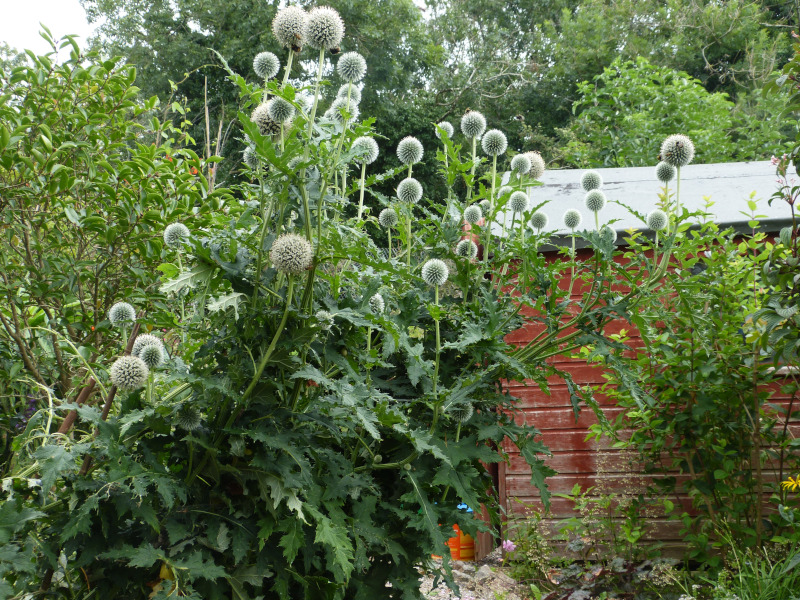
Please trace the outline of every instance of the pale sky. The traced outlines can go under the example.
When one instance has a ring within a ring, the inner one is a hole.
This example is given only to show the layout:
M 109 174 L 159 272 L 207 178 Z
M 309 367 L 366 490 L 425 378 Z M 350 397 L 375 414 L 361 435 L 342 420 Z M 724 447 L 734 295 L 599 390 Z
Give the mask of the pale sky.
M 87 24 L 85 12 L 77 0 L 0 0 L 2 18 L 0 18 L 0 40 L 19 50 L 30 49 L 39 54 L 49 51 L 48 44 L 39 36 L 40 22 L 49 28 L 56 40 L 66 34 L 75 34 L 80 36 L 78 42 L 81 48 L 85 48 L 87 40 L 93 29 Z

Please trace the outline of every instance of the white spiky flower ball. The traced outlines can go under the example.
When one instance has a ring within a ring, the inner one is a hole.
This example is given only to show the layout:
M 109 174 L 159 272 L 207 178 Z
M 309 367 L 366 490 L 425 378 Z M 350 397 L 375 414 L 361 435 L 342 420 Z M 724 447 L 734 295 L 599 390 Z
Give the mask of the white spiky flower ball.
M 600 231 L 600 235 L 602 239 L 612 244 L 616 243 L 617 237 L 617 232 L 613 229 L 607 225 L 604 225 Z
M 360 113 L 359 109 L 356 103 L 351 98 L 349 102 L 346 97 L 337 97 L 331 105 L 329 109 L 329 117 L 338 122 L 343 122 L 343 117 L 342 110 L 346 111 L 350 116 L 349 121 L 356 121 Z
M 165 360 L 165 350 L 163 345 L 150 344 L 146 346 L 140 351 L 139 356 L 149 369 L 154 369 L 160 366 Z
M 569 209 L 564 213 L 563 218 L 564 223 L 567 228 L 573 230 L 580 226 L 582 219 L 582 215 L 578 210 L 574 209 Z
M 280 134 L 281 130 L 281 123 L 273 120 L 270 115 L 269 106 L 269 102 L 263 103 L 256 107 L 251 114 L 251 121 L 258 126 L 261 135 L 266 136 L 272 136 Z
M 483 214 L 488 214 L 491 210 L 491 203 L 489 199 L 484 199 L 479 202 L 479 205 L 483 212 Z M 501 190 L 502 192 L 502 187 Z
M 654 231 L 660 231 L 665 229 L 668 224 L 668 218 L 666 213 L 659 209 L 655 209 L 646 216 L 646 221 L 648 228 Z
M 477 257 L 478 251 L 478 246 L 471 240 L 467 239 L 463 239 L 457 244 L 455 252 L 457 256 L 469 259 L 473 259 Z
M 397 188 L 397 197 L 402 202 L 411 203 L 415 203 L 419 201 L 423 194 L 423 189 L 421 183 L 412 177 L 408 177 L 400 182 Z
M 303 92 L 301 92 L 296 94 L 294 101 L 300 107 L 302 111 L 307 113 L 313 106 L 313 100 L 310 94 Z
M 337 71 L 342 78 L 346 81 L 353 83 L 361 81 L 366 73 L 367 65 L 363 56 L 357 52 L 352 51 L 342 54 L 337 63 Z
M 596 213 L 603 209 L 607 201 L 605 194 L 598 188 L 587 193 L 584 199 L 585 206 L 590 211 Z
M 511 194 L 514 191 L 512 187 L 508 185 L 500 187 L 500 188 L 497 193 L 497 199 L 501 199 L 507 195 Z
M 479 111 L 469 111 L 463 115 L 461 121 L 461 131 L 466 137 L 471 139 L 481 137 L 486 129 L 486 119 Z
M 176 415 L 176 424 L 178 427 L 190 432 L 199 429 L 202 424 L 202 416 L 199 410 L 188 404 L 184 404 Z
M 243 160 L 246 165 L 252 170 L 257 170 L 260 166 L 259 162 L 259 158 L 257 153 L 253 147 L 249 146 L 244 149 L 243 155 Z
M 109 373 L 112 384 L 122 390 L 134 390 L 144 386 L 149 375 L 149 371 L 147 366 L 141 358 L 134 356 L 124 356 L 117 359 L 111 367 Z
M 267 102 L 270 119 L 279 123 L 286 123 L 294 117 L 296 111 L 294 105 L 290 102 L 280 97 L 274 97 Z
M 368 302 L 370 310 L 375 314 L 382 314 L 385 309 L 385 303 L 383 298 L 381 294 L 377 293 L 371 297 Z
M 319 310 L 315 315 L 315 317 L 319 323 L 320 327 L 323 331 L 329 331 L 333 327 L 334 323 L 334 315 L 328 311 L 324 310 Z
M 481 143 L 483 152 L 491 156 L 498 156 L 505 153 L 508 146 L 507 139 L 504 133 L 497 129 L 493 129 L 486 132 L 483 137 Z
M 691 139 L 687 136 L 680 134 L 668 136 L 661 145 L 661 157 L 663 161 L 672 166 L 677 168 L 688 165 L 692 161 L 695 151 L 694 145 Z
M 136 320 L 136 315 L 134 307 L 130 304 L 126 302 L 118 302 L 110 307 L 108 315 L 109 320 L 113 326 L 127 326 Z
M 163 343 L 161 339 L 151 334 L 139 334 L 136 338 L 132 347 L 131 354 L 132 356 L 141 357 L 141 353 L 146 346 L 153 345 L 158 346 L 163 348 Z
M 308 13 L 303 30 L 303 36 L 306 41 L 312 48 L 328 50 L 338 48 L 343 37 L 345 28 L 344 23 L 336 10 L 330 7 L 324 6 L 314 8 Z
M 272 31 L 281 46 L 298 51 L 304 43 L 304 28 L 307 15 L 306 11 L 297 6 L 289 6 L 279 11 L 278 11 L 272 22 Z
M 190 236 L 189 229 L 181 223 L 172 223 L 166 227 L 163 234 L 163 238 L 166 245 L 173 248 L 180 247 Z
M 377 143 L 372 137 L 363 136 L 356 139 L 351 146 L 351 150 L 355 155 L 355 160 L 360 163 L 365 164 L 370 164 L 377 159 L 379 152 L 379 148 Z
M 676 174 L 676 169 L 671 165 L 663 161 L 658 163 L 655 170 L 656 176 L 658 180 L 664 183 L 667 183 L 674 179 Z
M 587 192 L 597 189 L 601 187 L 603 182 L 602 177 L 596 170 L 590 170 L 585 172 L 582 176 L 581 181 L 582 188 Z
M 359 88 L 354 85 L 348 84 L 344 84 L 338 89 L 337 94 L 337 98 L 348 98 L 348 88 L 350 95 L 350 106 L 354 106 L 360 104 L 362 98 L 362 94 Z
M 531 168 L 528 175 L 534 179 L 538 179 L 542 176 L 546 169 L 546 165 L 543 158 L 539 152 L 535 151 L 530 151 L 525 154 L 531 159 Z
M 263 79 L 270 79 L 276 76 L 280 68 L 280 62 L 277 56 L 271 52 L 261 52 L 254 57 L 253 66 L 256 75 Z
M 288 233 L 280 236 L 274 241 L 270 253 L 270 259 L 277 270 L 286 273 L 293 275 L 299 275 L 310 268 L 313 260 L 313 248 L 306 238 L 296 234 Z
M 452 124 L 446 121 L 438 123 L 435 129 L 435 134 L 438 139 L 441 139 L 441 134 L 440 130 L 445 132 L 449 139 L 452 139 L 454 132 L 454 128 Z
M 421 161 L 424 151 L 422 143 L 415 137 L 411 136 L 407 136 L 398 143 L 397 150 L 397 155 L 402 164 L 408 165 L 412 165 Z
M 525 154 L 518 154 L 512 158 L 510 165 L 511 169 L 516 175 L 521 176 L 526 174 L 530 171 L 531 167 L 531 162 L 530 157 Z
M 471 224 L 475 224 L 479 222 L 483 217 L 483 213 L 480 205 L 474 204 L 465 209 L 463 217 L 466 222 Z
M 540 231 L 546 228 L 549 222 L 549 218 L 543 211 L 537 211 L 532 214 L 530 222 L 532 227 Z
M 453 419 L 463 424 L 470 420 L 474 413 L 474 409 L 471 403 L 458 403 L 450 406 L 447 410 L 447 414 Z
M 514 213 L 519 214 L 525 212 L 528 208 L 529 199 L 527 193 L 518 190 L 513 192 L 510 197 L 508 203 L 509 207 Z
M 378 219 L 381 226 L 388 229 L 393 228 L 398 224 L 399 220 L 397 213 L 394 209 L 390 208 L 384 208 L 379 214 Z
M 449 276 L 449 270 L 446 264 L 441 259 L 430 259 L 423 265 L 421 273 L 423 279 L 428 285 L 435 286 L 441 286 L 446 282 Z

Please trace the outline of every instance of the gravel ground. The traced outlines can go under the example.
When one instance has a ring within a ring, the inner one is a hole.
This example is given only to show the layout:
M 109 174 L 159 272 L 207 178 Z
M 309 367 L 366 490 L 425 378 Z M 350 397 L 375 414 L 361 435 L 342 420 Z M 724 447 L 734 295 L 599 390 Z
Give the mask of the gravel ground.
M 421 581 L 421 589 L 426 598 L 434 600 L 523 600 L 524 587 L 520 586 L 507 574 L 502 566 L 502 550 L 498 548 L 479 562 L 457 561 L 453 562 L 453 569 L 455 580 L 460 589 L 460 596 L 451 591 L 445 583 L 440 583 L 436 588 L 432 588 L 434 576 L 423 574 Z

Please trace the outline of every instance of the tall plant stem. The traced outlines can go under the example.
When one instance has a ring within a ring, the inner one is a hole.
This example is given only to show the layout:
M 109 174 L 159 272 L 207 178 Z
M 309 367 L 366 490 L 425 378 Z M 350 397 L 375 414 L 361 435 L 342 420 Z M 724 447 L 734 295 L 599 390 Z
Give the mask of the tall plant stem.
M 367 385 L 371 385 L 371 345 L 372 329 L 371 325 L 368 329 L 367 342 L 366 347 L 367 353 L 366 378 Z
M 254 390 L 268 362 L 285 327 L 290 307 L 292 302 L 294 282 L 294 276 L 289 274 L 288 279 L 286 301 L 285 307 L 282 318 L 269 346 L 259 362 L 251 382 L 241 397 L 242 401 L 246 400 Z
M 440 325 L 438 315 L 435 320 L 436 342 L 436 347 L 435 366 L 433 384 L 433 393 L 437 416 L 439 411 L 437 389 L 440 358 L 441 343 L 440 336 Z M 438 310 L 439 300 L 439 285 L 435 286 L 435 305 Z
M 658 264 L 658 250 L 659 236 L 659 232 L 657 231 L 655 232 L 653 262 L 654 266 Z
M 594 213 L 595 219 L 596 231 L 600 232 L 599 219 L 599 211 L 595 211 Z
M 391 227 L 387 227 L 388 241 L 388 257 L 391 262 L 393 255 L 392 242 Z
M 571 269 L 570 284 L 568 292 L 567 300 L 571 299 L 575 276 L 575 262 L 576 258 L 575 237 L 575 231 L 576 230 L 572 229 L 571 242 Z
M 495 207 L 494 202 L 495 188 L 496 168 L 497 156 L 494 155 L 491 173 L 491 187 L 489 212 L 491 215 Z M 488 263 L 489 250 L 491 243 L 491 224 L 487 218 L 486 225 L 486 242 L 484 245 L 484 253 L 483 260 L 484 264 Z M 505 235 L 505 218 L 504 216 L 503 225 L 503 232 Z M 473 149 L 475 144 L 473 140 Z
M 470 172 L 472 184 L 468 187 L 466 200 L 471 199 L 474 185 L 474 177 L 476 168 L 477 158 L 476 150 L 477 142 L 477 137 L 472 137 L 472 164 Z
M 365 188 L 365 180 L 366 162 L 362 163 L 360 182 L 360 189 L 359 204 L 357 216 L 358 220 L 361 220 L 363 212 L 363 208 Z
M 681 168 L 677 166 L 676 173 L 677 171 L 676 180 L 676 222 L 680 215 L 680 176 Z
M 294 51 L 290 48 L 283 79 L 282 83 L 282 87 L 286 87 L 293 63 Z
M 265 193 L 263 176 L 259 177 L 260 183 L 260 215 L 262 219 L 262 226 L 260 231 L 255 275 L 256 279 L 252 299 L 251 298 L 252 307 L 255 308 L 259 292 L 259 286 L 263 264 L 263 247 L 267 229 L 268 222 L 265 207 L 266 197 Z
M 407 234 L 407 266 L 410 271 L 411 259 L 412 235 L 412 228 L 411 223 L 413 215 L 413 204 L 408 202 Z

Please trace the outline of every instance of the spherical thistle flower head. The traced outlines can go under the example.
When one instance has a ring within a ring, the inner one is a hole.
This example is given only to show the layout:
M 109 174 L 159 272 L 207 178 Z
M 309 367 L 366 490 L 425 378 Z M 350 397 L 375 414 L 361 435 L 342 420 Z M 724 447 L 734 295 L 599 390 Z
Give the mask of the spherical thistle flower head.
M 449 274 L 449 270 L 446 264 L 441 259 L 429 259 L 423 266 L 421 272 L 422 278 L 428 285 L 435 286 L 441 286 L 447 281 Z
M 251 121 L 258 126 L 261 135 L 266 136 L 271 136 L 279 134 L 281 130 L 281 124 L 275 121 L 271 118 L 268 103 L 263 103 L 256 107 L 251 114 Z
M 495 129 L 486 132 L 483 137 L 481 143 L 483 152 L 491 156 L 497 156 L 505 153 L 507 149 L 508 145 L 506 136 L 502 131 Z
M 360 112 L 356 103 L 351 99 L 349 102 L 346 97 L 337 97 L 331 105 L 329 110 L 331 119 L 341 123 L 343 121 L 342 110 L 346 111 L 350 116 L 349 121 L 356 121 Z
M 613 229 L 607 225 L 604 225 L 600 231 L 600 235 L 603 240 L 613 244 L 617 241 L 617 232 Z
M 474 415 L 474 409 L 472 404 L 466 403 L 452 404 L 447 410 L 447 414 L 453 419 L 463 424 L 467 422 Z
M 594 170 L 590 170 L 585 172 L 582 176 L 581 181 L 581 185 L 584 191 L 588 192 L 593 190 L 598 189 L 602 186 L 603 181 L 601 176 L 598 172 Z
M 507 185 L 500 187 L 500 188 L 497 193 L 497 198 L 500 199 L 510 194 L 514 191 L 512 187 Z
M 113 326 L 127 326 L 136 320 L 136 315 L 134 307 L 130 304 L 126 302 L 117 302 L 109 309 L 108 318 Z
M 514 213 L 519 214 L 525 212 L 528 208 L 529 201 L 527 193 L 518 190 L 513 192 L 510 197 L 508 203 L 509 207 Z
M 357 52 L 352 51 L 342 54 L 337 63 L 337 71 L 344 80 L 352 83 L 360 81 L 365 76 L 367 67 L 366 62 L 363 56 Z
M 646 221 L 648 228 L 654 231 L 660 231 L 665 229 L 668 224 L 668 218 L 666 213 L 660 209 L 656 209 L 647 214 Z
M 531 160 L 529 156 L 525 154 L 518 154 L 512 158 L 510 165 L 512 171 L 519 176 L 524 175 L 530 171 L 531 167 Z
M 663 161 L 658 163 L 655 170 L 657 179 L 664 183 L 668 183 L 675 177 L 676 171 L 675 167 Z
M 315 315 L 315 317 L 319 323 L 320 326 L 323 331 L 329 331 L 333 327 L 334 323 L 334 315 L 328 311 L 324 310 L 319 310 Z
M 463 216 L 465 221 L 471 224 L 475 224 L 479 222 L 483 217 L 483 212 L 480 205 L 474 204 L 465 209 Z
M 377 293 L 371 297 L 368 302 L 371 312 L 375 314 L 383 314 L 385 307 L 385 303 L 383 297 L 378 293 Z
M 538 179 L 542 176 L 546 169 L 546 166 L 544 160 L 539 152 L 531 151 L 525 154 L 531 159 L 531 168 L 528 175 L 534 179 Z
M 351 151 L 355 153 L 357 162 L 364 164 L 370 164 L 377 159 L 379 152 L 378 144 L 372 137 L 363 136 L 355 139 L 351 147 Z
M 336 10 L 330 7 L 324 6 L 313 8 L 308 14 L 304 24 L 303 35 L 304 39 L 312 48 L 330 50 L 339 47 L 344 34 L 344 23 Z
M 350 107 L 360 104 L 362 98 L 362 94 L 359 88 L 354 85 L 345 84 L 340 87 L 337 92 L 337 98 L 347 98 L 348 94 L 348 87 L 350 92 Z
M 270 259 L 277 270 L 286 273 L 293 275 L 298 275 L 310 268 L 313 260 L 313 248 L 306 238 L 296 234 L 289 233 L 279 236 L 273 243 L 270 253 Z
M 395 227 L 399 221 L 397 213 L 394 209 L 390 208 L 384 208 L 379 214 L 378 219 L 381 226 L 387 229 Z
M 479 205 L 482 210 L 484 215 L 489 213 L 491 209 L 491 203 L 489 199 L 484 199 L 479 202 Z M 501 188 L 501 192 L 502 190 L 504 188 Z
M 163 348 L 163 343 L 161 339 L 151 334 L 139 334 L 136 338 L 132 347 L 131 354 L 132 356 L 141 357 L 141 354 L 145 347 L 152 345 L 158 346 Z
M 408 165 L 412 165 L 421 161 L 424 153 L 423 145 L 418 139 L 412 136 L 407 136 L 398 143 L 397 150 L 397 155 L 402 164 Z
M 166 245 L 173 248 L 180 247 L 190 236 L 189 229 L 181 223 L 172 223 L 166 227 L 163 234 L 163 238 Z
M 259 162 L 259 158 L 257 153 L 253 147 L 249 146 L 244 149 L 243 155 L 243 160 L 246 165 L 252 170 L 257 170 L 260 166 Z
M 280 62 L 277 56 L 271 52 L 261 52 L 255 56 L 253 63 L 254 70 L 257 76 L 263 79 L 270 79 L 276 76 L 280 68 Z
M 537 230 L 540 231 L 546 228 L 549 222 L 549 218 L 543 211 L 537 211 L 532 214 L 530 222 L 532 227 Z
M 595 189 L 587 193 L 584 199 L 585 206 L 589 211 L 597 213 L 606 205 L 607 200 L 605 195 L 601 190 Z
M 438 139 L 441 139 L 441 134 L 440 130 L 447 134 L 448 138 L 452 139 L 454 132 L 454 128 L 452 124 L 446 121 L 444 121 L 437 124 L 437 128 L 435 128 L 435 134 Z
M 288 48 L 299 50 L 302 46 L 304 41 L 304 27 L 307 16 L 308 16 L 305 10 L 297 6 L 290 6 L 278 11 L 272 22 L 272 31 L 281 46 Z
M 419 201 L 423 194 L 423 189 L 421 184 L 417 180 L 412 177 L 408 177 L 400 182 L 397 188 L 397 197 L 401 202 L 410 203 L 415 203 Z
M 676 134 L 666 138 L 662 144 L 660 153 L 663 161 L 677 168 L 688 165 L 693 159 L 695 150 L 694 145 L 690 138 L 684 135 Z
M 134 356 L 123 356 L 116 360 L 110 369 L 109 373 L 112 384 L 122 390 L 134 390 L 142 387 L 146 382 L 149 375 L 149 371 L 147 366 L 141 358 Z
M 180 428 L 190 432 L 199 429 L 202 423 L 202 417 L 200 412 L 193 406 L 186 404 L 178 411 L 176 418 L 176 425 Z
M 162 345 L 151 344 L 144 347 L 139 354 L 139 356 L 149 369 L 154 369 L 160 366 L 165 360 L 165 351 Z
M 295 114 L 295 107 L 288 101 L 280 97 L 274 97 L 267 102 L 270 120 L 284 124 L 292 119 Z
M 464 239 L 457 244 L 455 252 L 457 256 L 469 259 L 473 259 L 477 257 L 478 251 L 478 247 L 472 240 Z
M 471 139 L 481 137 L 486 129 L 486 119 L 480 112 L 474 111 L 468 111 L 462 116 L 461 123 L 461 131 L 467 138 Z
M 573 230 L 580 226 L 582 219 L 582 215 L 578 210 L 574 209 L 569 209 L 564 213 L 563 218 L 564 223 L 567 228 Z

